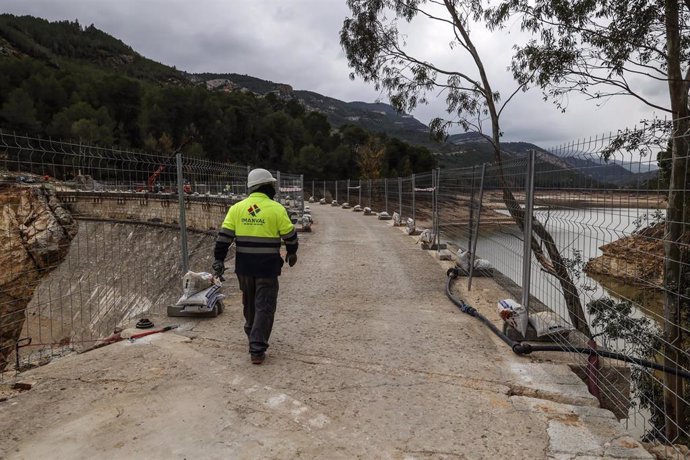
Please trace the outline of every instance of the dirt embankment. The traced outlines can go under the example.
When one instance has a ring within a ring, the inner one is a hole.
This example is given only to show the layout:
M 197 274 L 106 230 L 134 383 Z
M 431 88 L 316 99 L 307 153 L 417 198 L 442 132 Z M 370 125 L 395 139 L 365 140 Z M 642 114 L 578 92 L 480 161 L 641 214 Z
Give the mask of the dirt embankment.
M 3 184 L 0 188 L 0 204 L 3 210 L 0 216 L 0 297 L 0 370 L 4 369 L 24 324 L 26 308 L 42 278 L 59 265 L 67 253 L 71 242 L 77 232 L 77 226 L 71 215 L 64 209 L 52 190 L 44 187 L 29 187 Z
M 601 246 L 602 255 L 588 261 L 584 268 L 585 273 L 609 276 L 632 284 L 646 287 L 663 285 L 664 239 L 664 223 L 659 223 L 643 229 L 631 235 Z M 685 235 L 686 244 L 690 239 L 690 235 Z

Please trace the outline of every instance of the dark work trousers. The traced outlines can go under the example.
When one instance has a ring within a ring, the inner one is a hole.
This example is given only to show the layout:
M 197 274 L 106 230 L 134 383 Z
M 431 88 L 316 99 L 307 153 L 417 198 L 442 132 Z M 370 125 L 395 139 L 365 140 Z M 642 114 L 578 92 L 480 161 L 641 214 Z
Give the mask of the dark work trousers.
M 237 275 L 242 294 L 245 322 L 244 329 L 249 341 L 249 353 L 254 354 L 262 354 L 268 347 L 268 341 L 272 330 L 277 303 L 279 285 L 277 277 L 265 278 L 259 278 L 241 275 Z

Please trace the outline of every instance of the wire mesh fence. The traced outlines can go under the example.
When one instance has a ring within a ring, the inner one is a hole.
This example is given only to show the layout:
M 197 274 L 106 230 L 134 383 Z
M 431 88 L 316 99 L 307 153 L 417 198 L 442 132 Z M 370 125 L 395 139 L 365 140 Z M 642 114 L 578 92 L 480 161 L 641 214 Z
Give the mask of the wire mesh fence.
M 688 241 L 684 229 L 675 237 L 668 232 L 673 222 L 666 215 L 669 187 L 670 163 L 664 157 L 669 154 L 668 144 L 680 141 L 678 134 L 664 133 L 665 127 L 655 124 L 645 128 L 573 142 L 551 149 L 552 153 L 574 165 L 564 172 L 545 164 L 535 180 L 535 218 L 553 237 L 578 293 L 579 305 L 567 305 L 564 284 L 533 262 L 530 291 L 562 315 L 570 313 L 571 320 L 588 324 L 591 334 L 603 348 L 618 351 L 632 357 L 647 359 L 688 373 L 690 361 L 688 336 L 687 267 Z M 690 422 L 687 410 L 690 382 L 669 372 L 656 372 L 640 366 L 627 367 L 610 363 L 599 377 L 610 390 L 608 394 L 611 403 L 629 414 L 628 423 L 648 439 L 687 443 L 690 438 Z M 677 279 L 663 278 L 669 262 L 679 264 Z M 669 255 L 663 245 L 676 245 L 677 256 Z M 620 390 L 615 381 L 626 381 L 631 391 Z M 676 154 L 682 164 L 687 158 L 687 149 Z M 688 185 L 683 181 L 682 188 L 676 192 L 684 194 Z
M 690 439 L 689 381 L 681 375 L 690 375 L 690 307 L 689 234 L 684 230 L 687 218 L 677 219 L 684 229 L 669 242 L 667 211 L 671 163 L 669 146 L 674 143 L 685 145 L 675 160 L 682 164 L 687 157 L 687 133 L 669 133 L 670 123 L 656 123 L 636 129 L 568 143 L 548 151 L 504 152 L 503 162 L 417 174 L 406 177 L 353 181 L 318 181 L 328 200 L 353 201 L 352 195 L 346 197 L 348 183 L 362 183 L 362 202 L 377 212 L 396 213 L 402 224 L 411 219 L 413 229 L 431 228 L 436 237 L 490 263 L 504 285 L 527 307 L 532 323 L 547 327 L 542 332 L 555 347 L 571 355 L 566 359 L 589 384 L 592 392 L 627 425 L 632 433 L 646 440 L 687 444 Z M 677 247 L 675 279 L 663 279 L 670 258 L 663 248 L 671 243 Z M 542 340 L 533 329 L 529 339 Z M 684 182 L 677 192 L 684 194 L 688 185 Z M 608 351 L 618 359 L 604 359 Z M 549 333 L 556 325 L 562 332 Z M 652 369 L 639 360 L 658 366 Z
M 0 131 L 0 199 L 2 206 L 0 256 L 0 369 L 0 376 L 35 365 L 67 352 L 85 350 L 101 342 L 118 326 L 140 318 L 163 314 L 166 306 L 176 301 L 181 293 L 173 289 L 184 270 L 210 271 L 215 235 L 230 205 L 246 197 L 248 165 L 215 163 L 174 153 L 158 155 L 27 137 Z M 303 212 L 303 187 L 301 175 L 273 173 L 280 179 L 277 197 L 289 210 L 296 222 Z
M 278 197 L 296 220 L 305 212 L 305 197 L 324 205 L 341 206 L 346 203 L 396 215 L 397 223 L 411 222 L 411 230 L 432 229 L 435 236 L 489 262 L 505 283 L 510 283 L 533 318 L 547 312 L 549 320 L 576 332 L 547 335 L 561 350 L 573 352 L 568 360 L 588 370 L 591 355 L 574 352 L 581 345 L 607 350 L 689 372 L 690 353 L 688 299 L 690 284 L 688 238 L 682 213 L 667 218 L 671 163 L 669 145 L 674 142 L 687 148 L 687 133 L 669 134 L 668 124 L 656 123 L 639 129 L 572 142 L 543 152 L 504 152 L 504 162 L 454 169 L 437 170 L 396 178 L 304 181 L 303 176 L 278 173 Z M 2 336 L 2 360 L 11 369 L 16 356 L 29 363 L 32 357 L 88 346 L 124 319 L 140 316 L 174 299 L 160 288 L 177 278 L 182 267 L 181 251 L 171 251 L 169 246 L 182 247 L 179 233 L 181 208 L 191 231 L 188 247 L 190 269 L 209 268 L 213 235 L 229 204 L 246 196 L 247 166 L 210 163 L 203 160 L 154 155 L 27 138 L 0 132 L 0 161 L 4 188 L 20 186 L 21 191 L 2 195 L 5 215 L 3 233 L 18 236 L 5 240 L 4 254 L 27 263 L 14 263 L 4 272 L 0 303 L 4 308 L 0 322 L 3 330 L 13 330 L 12 340 Z M 668 372 L 601 358 L 596 366 L 600 397 L 638 436 L 670 443 L 688 442 L 690 419 L 688 380 Z M 670 241 L 668 230 L 671 223 L 681 224 L 681 232 Z M 164 273 L 142 276 L 155 265 L 170 267 Z M 676 263 L 675 278 L 663 279 L 670 264 Z M 50 210 L 49 223 L 35 219 L 44 209 Z M 676 161 L 687 160 L 687 150 L 678 152 Z M 664 248 L 671 245 L 676 251 L 670 259 Z M 132 223 L 143 229 L 133 232 Z M 150 262 L 162 258 L 165 264 Z

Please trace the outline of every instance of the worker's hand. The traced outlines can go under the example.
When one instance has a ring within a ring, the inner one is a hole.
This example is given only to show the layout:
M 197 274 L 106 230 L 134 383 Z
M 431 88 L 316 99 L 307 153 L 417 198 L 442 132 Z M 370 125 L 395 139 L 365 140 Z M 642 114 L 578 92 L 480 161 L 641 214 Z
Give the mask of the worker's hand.
M 293 253 L 294 254 L 287 254 L 285 260 L 288 264 L 291 267 L 295 265 L 297 261 L 297 255 Z
M 225 270 L 225 265 L 223 260 L 215 260 L 212 266 L 214 273 L 216 277 L 221 278 Z

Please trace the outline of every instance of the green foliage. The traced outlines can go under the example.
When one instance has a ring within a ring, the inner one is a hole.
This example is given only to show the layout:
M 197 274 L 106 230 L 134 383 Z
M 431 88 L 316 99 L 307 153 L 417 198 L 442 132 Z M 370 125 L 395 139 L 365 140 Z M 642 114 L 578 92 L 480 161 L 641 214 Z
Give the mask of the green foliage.
M 58 138 L 79 139 L 85 142 L 100 145 L 111 145 L 113 142 L 113 131 L 115 123 L 110 117 L 106 107 L 94 108 L 86 102 L 81 101 L 75 103 L 56 114 L 46 131 L 50 136 Z
M 644 85 L 659 81 L 673 81 L 688 69 L 687 63 L 690 52 L 690 41 L 686 33 L 690 18 L 690 3 L 671 0 L 661 1 L 633 0 L 582 1 L 542 0 L 504 0 L 486 14 L 491 25 L 498 27 L 509 22 L 512 26 L 515 17 L 522 18 L 521 28 L 535 37 L 523 46 L 517 46 L 512 65 L 513 75 L 519 82 L 540 87 L 561 109 L 565 111 L 568 92 L 580 92 L 601 105 L 612 96 L 631 96 L 655 109 L 670 112 L 669 105 L 647 97 Z M 687 103 L 688 89 L 686 84 L 684 93 L 671 91 L 671 99 Z
M 439 2 L 422 0 L 347 0 L 352 17 L 346 18 L 340 32 L 340 41 L 352 70 L 351 79 L 357 75 L 388 93 L 392 105 L 400 112 L 411 112 L 417 105 L 427 103 L 427 94 L 434 91 L 445 94 L 448 119 L 435 118 L 430 125 L 433 140 L 438 140 L 446 137 L 448 126 L 459 125 L 466 131 L 470 130 L 481 131 L 481 119 L 492 117 L 493 128 L 498 136 L 498 120 L 503 106 L 497 107 L 501 96 L 492 89 L 482 61 L 470 33 L 473 24 L 483 18 L 486 2 L 476 0 L 460 2 L 454 1 Z M 402 23 L 426 20 L 440 29 L 448 31 L 447 52 L 454 56 L 467 58 L 474 64 L 457 68 L 448 68 L 438 62 L 429 62 L 426 56 L 416 54 L 407 47 L 408 38 L 399 28 Z
M 213 92 L 183 79 L 180 72 L 145 59 L 123 43 L 91 26 L 84 28 L 76 22 L 65 21 L 53 23 L 37 18 L 0 15 L 0 36 L 24 55 L 0 56 L 0 120 L 4 128 L 63 139 L 169 154 L 182 144 L 186 155 L 218 161 L 238 162 L 286 171 L 301 171 L 307 179 L 357 177 L 359 173 L 356 157 L 357 149 L 373 134 L 359 127 L 348 124 L 335 131 L 324 114 L 307 111 L 299 101 L 270 93 L 265 98 L 250 92 Z M 386 146 L 386 171 L 420 172 L 429 170 L 436 165 L 428 149 L 376 134 Z M 237 83 L 275 90 L 272 83 L 242 75 Z
M 632 303 L 628 301 L 615 301 L 607 296 L 587 303 L 587 309 L 592 319 L 592 327 L 600 331 L 598 335 L 602 335 L 613 341 L 618 341 L 626 346 L 622 352 L 639 358 L 654 360 L 662 348 L 661 331 L 658 325 L 645 316 L 634 317 L 634 309 Z M 650 412 L 649 422 L 650 426 L 645 436 L 648 440 L 655 439 L 664 430 L 663 392 L 661 383 L 649 370 L 634 365 L 631 369 L 631 375 L 633 383 L 633 392 L 640 407 Z
M 658 180 L 658 189 L 669 189 L 671 175 L 672 165 L 672 140 L 669 140 L 667 148 L 663 150 L 660 150 L 657 154 L 657 162 L 659 167 Z
M 37 112 L 32 98 L 23 88 L 14 88 L 8 95 L 7 99 L 2 105 L 0 109 L 0 118 L 11 128 L 18 131 L 34 132 L 38 130 L 39 126 L 37 118 Z

